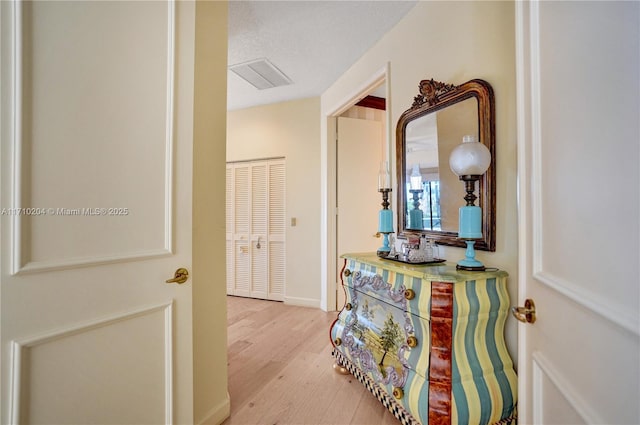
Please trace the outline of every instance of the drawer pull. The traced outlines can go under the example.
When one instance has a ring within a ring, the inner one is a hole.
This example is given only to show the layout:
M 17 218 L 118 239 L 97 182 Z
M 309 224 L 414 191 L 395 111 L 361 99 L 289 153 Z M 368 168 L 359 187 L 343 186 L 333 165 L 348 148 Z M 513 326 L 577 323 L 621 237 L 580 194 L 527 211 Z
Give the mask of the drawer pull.
M 340 339 L 339 337 L 335 339 L 334 342 L 336 346 L 340 346 L 342 343 L 341 337 Z
M 405 299 L 410 300 L 414 299 L 416 295 L 415 293 L 416 292 L 411 289 L 407 289 L 404 291 L 404 295 Z
M 345 306 L 345 309 L 348 311 L 352 310 L 353 307 L 351 303 L 347 303 Z
M 347 277 L 351 275 L 351 271 L 349 269 L 345 269 L 344 271 L 344 275 Z
M 417 347 L 418 343 L 418 341 L 416 337 L 414 336 L 409 336 L 407 339 L 407 344 L 410 348 L 414 348 Z
M 395 399 L 402 399 L 404 395 L 404 393 L 403 389 L 398 387 L 394 387 L 392 393 Z

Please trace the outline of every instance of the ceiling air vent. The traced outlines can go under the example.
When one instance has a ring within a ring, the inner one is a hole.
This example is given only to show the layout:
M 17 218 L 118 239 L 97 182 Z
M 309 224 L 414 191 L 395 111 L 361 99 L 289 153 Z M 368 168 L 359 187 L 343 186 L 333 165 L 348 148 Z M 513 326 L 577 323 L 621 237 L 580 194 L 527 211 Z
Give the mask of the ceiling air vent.
M 229 69 L 248 82 L 260 90 L 281 86 L 292 84 L 292 81 L 269 61 L 264 58 L 229 66 Z

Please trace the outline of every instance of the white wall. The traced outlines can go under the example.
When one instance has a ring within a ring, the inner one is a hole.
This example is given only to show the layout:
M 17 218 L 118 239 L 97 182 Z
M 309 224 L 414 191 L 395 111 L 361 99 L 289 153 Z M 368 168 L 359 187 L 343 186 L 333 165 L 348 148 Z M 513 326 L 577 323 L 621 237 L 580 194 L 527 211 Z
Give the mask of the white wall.
M 227 161 L 241 161 L 274 157 L 285 157 L 286 165 L 286 209 L 287 221 L 286 244 L 286 276 L 285 303 L 292 304 L 319 307 L 320 303 L 320 198 L 318 189 L 320 185 L 320 124 L 318 119 L 320 112 L 320 98 L 309 98 L 238 110 L 228 112 L 227 131 Z M 296 218 L 296 227 L 290 226 L 290 218 Z
M 345 96 L 355 93 L 381 69 L 390 63 L 390 83 L 391 99 L 387 103 L 391 110 L 394 126 L 403 111 L 409 108 L 418 90 L 419 80 L 432 78 L 446 83 L 459 84 L 475 78 L 485 79 L 493 86 L 496 102 L 496 137 L 497 189 L 496 210 L 497 220 L 496 253 L 478 251 L 478 258 L 488 266 L 497 267 L 510 272 L 509 291 L 513 302 L 516 298 L 518 266 L 517 240 L 516 161 L 514 6 L 512 2 L 431 2 L 420 2 L 390 31 L 321 96 L 322 123 L 321 127 L 322 181 L 323 210 L 322 225 L 325 233 L 331 230 L 332 219 L 328 212 L 332 211 L 334 195 L 331 189 L 332 174 L 331 162 L 335 149 L 329 136 L 332 132 L 325 117 L 345 102 Z M 328 278 L 332 276 L 331 265 L 330 241 L 323 241 L 323 262 L 322 283 L 332 285 Z M 507 322 L 507 342 L 513 358 L 516 353 L 516 325 L 512 319 Z M 443 252 L 448 260 L 457 260 L 464 257 L 463 249 L 446 247 Z M 395 159 L 395 130 L 392 137 L 393 155 Z M 395 167 L 391 173 L 395 178 Z M 329 287 L 329 298 L 333 290 Z

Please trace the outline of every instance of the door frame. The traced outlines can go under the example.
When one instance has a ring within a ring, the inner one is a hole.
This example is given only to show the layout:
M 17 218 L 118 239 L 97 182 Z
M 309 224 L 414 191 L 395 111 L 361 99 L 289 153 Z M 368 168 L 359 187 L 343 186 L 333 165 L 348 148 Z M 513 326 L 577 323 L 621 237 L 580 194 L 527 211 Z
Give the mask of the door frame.
M 385 113 L 387 156 L 391 167 L 395 167 L 392 154 L 392 139 L 390 73 L 390 61 L 385 66 L 379 69 L 354 89 L 340 101 L 328 108 L 322 114 L 321 141 L 325 142 L 321 145 L 321 299 L 320 307 L 325 311 L 335 311 L 337 283 L 334 278 L 337 274 L 335 257 L 337 257 L 337 223 L 336 216 L 337 170 L 336 163 L 337 147 L 336 143 L 337 129 L 337 117 L 384 83 L 386 83 L 386 109 Z M 394 170 L 390 168 L 392 179 L 394 175 Z

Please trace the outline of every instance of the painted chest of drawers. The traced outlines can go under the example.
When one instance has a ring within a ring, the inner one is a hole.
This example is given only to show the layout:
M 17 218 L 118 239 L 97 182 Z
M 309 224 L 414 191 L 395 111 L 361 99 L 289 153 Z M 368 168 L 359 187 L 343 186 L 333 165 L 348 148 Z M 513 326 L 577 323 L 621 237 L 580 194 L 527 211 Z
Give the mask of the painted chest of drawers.
M 454 266 L 438 265 L 411 265 L 380 259 L 372 254 L 344 254 L 345 263 L 342 273 L 342 282 L 346 295 L 345 305 L 330 330 L 336 362 L 350 372 L 364 385 L 404 424 L 515 424 L 517 379 L 504 339 L 504 325 L 508 314 L 509 300 L 506 285 L 507 272 L 459 272 Z

